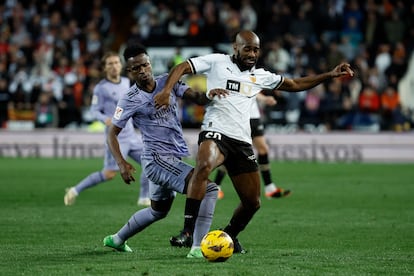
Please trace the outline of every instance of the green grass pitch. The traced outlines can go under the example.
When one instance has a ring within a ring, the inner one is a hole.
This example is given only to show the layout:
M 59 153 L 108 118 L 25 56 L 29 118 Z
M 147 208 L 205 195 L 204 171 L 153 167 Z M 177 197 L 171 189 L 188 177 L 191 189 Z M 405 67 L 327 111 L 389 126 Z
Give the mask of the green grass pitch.
M 178 233 L 183 223 L 184 196 L 178 195 L 169 216 L 165 219 L 154 224 L 128 241 L 134 252 L 130 254 L 115 252 L 103 247 L 102 238 L 117 231 L 138 208 L 136 204 L 139 184 L 125 185 L 119 175 L 115 180 L 85 191 L 78 198 L 74 206 L 66 207 L 63 203 L 64 188 L 75 184 L 89 173 L 101 169 L 102 159 L 71 160 L 59 159 L 17 159 L 1 158 L 0 163 L 0 275 L 414 275 L 414 164 L 334 164 L 287 162 L 273 162 L 272 167 L 274 177 L 282 187 L 293 189 L 289 198 L 272 200 L 262 199 L 262 207 L 239 237 L 242 244 L 249 252 L 244 255 L 233 255 L 226 263 L 210 263 L 202 259 L 185 259 L 188 249 L 171 248 L 168 241 L 169 237 Z M 227 177 L 222 185 L 226 197 L 217 203 L 212 229 L 223 227 L 229 219 L 238 200 Z

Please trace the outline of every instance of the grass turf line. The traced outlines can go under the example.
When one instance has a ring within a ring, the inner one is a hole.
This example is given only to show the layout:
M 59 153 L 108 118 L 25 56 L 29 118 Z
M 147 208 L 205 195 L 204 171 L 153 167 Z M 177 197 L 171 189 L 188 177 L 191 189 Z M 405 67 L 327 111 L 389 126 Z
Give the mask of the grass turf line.
M 185 259 L 188 249 L 171 248 L 168 241 L 169 237 L 178 233 L 182 226 L 184 196 L 178 195 L 169 216 L 146 229 L 128 242 L 135 252 L 127 254 L 112 251 L 102 246 L 103 237 L 118 230 L 138 208 L 136 204 L 140 184 L 124 185 L 119 176 L 114 180 L 83 192 L 74 206 L 66 207 L 63 203 L 64 188 L 75 184 L 88 174 L 102 167 L 102 159 L 69 160 L 65 159 L 18 159 L 0 158 L 0 165 L 0 231 L 1 235 L 0 260 L 1 264 L 0 275 L 222 275 L 365 275 L 369 274 L 410 275 L 414 274 L 414 172 L 412 164 L 332 164 L 289 162 L 272 162 L 273 177 L 281 187 L 293 189 L 289 198 L 270 200 L 262 197 L 262 207 L 239 238 L 245 248 L 249 250 L 248 255 L 234 255 L 226 263 L 209 263 L 204 260 Z M 222 187 L 226 197 L 217 203 L 212 229 L 224 227 L 238 201 L 229 179 L 226 177 Z

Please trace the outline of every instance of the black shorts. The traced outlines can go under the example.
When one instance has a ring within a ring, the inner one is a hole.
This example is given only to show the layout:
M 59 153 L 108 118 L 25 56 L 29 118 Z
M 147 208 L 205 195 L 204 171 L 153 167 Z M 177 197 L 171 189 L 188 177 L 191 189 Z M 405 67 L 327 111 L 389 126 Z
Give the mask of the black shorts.
M 250 119 L 251 135 L 252 138 L 260 136 L 264 136 L 264 125 L 260 119 Z
M 251 144 L 230 138 L 220 133 L 216 132 L 206 131 L 202 131 L 199 136 L 198 144 L 206 140 L 214 140 L 225 159 L 223 163 L 227 170 L 229 176 L 234 176 L 243 173 L 258 171 L 258 166 L 256 161 L 256 157 Z

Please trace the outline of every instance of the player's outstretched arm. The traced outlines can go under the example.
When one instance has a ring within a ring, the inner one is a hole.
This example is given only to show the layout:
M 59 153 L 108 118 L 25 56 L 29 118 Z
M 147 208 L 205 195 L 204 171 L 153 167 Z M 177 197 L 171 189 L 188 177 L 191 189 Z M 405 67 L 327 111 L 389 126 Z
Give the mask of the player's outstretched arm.
M 352 77 L 355 74 L 351 68 L 350 64 L 346 63 L 341 63 L 335 67 L 332 71 L 312 76 L 308 76 L 300 78 L 291 79 L 285 78 L 278 90 L 282 90 L 290 92 L 297 92 L 305 90 L 312 88 L 325 81 L 332 78 L 348 76 Z
M 130 184 L 130 182 L 134 182 L 135 180 L 134 176 L 132 174 L 136 172 L 135 168 L 129 163 L 124 159 L 121 153 L 118 140 L 117 137 L 120 132 L 122 129 L 112 124 L 111 125 L 108 131 L 107 140 L 109 148 L 117 163 L 119 167 L 121 176 L 126 184 Z
M 166 107 L 169 105 L 169 99 L 170 93 L 174 86 L 180 79 L 183 75 L 187 74 L 192 73 L 191 67 L 187 61 L 186 61 L 179 64 L 173 68 L 170 72 L 164 87 L 154 98 L 155 107 L 157 108 Z

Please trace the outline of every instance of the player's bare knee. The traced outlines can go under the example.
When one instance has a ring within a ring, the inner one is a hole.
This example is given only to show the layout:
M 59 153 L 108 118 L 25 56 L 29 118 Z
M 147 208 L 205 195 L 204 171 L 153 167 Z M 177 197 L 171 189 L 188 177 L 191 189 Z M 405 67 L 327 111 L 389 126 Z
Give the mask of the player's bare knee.
M 112 180 L 117 174 L 117 172 L 115 171 L 104 171 L 103 174 L 104 174 L 105 180 Z
M 213 169 L 213 167 L 211 163 L 209 162 L 200 162 L 196 171 L 196 177 L 202 179 L 208 179 L 208 177 Z

